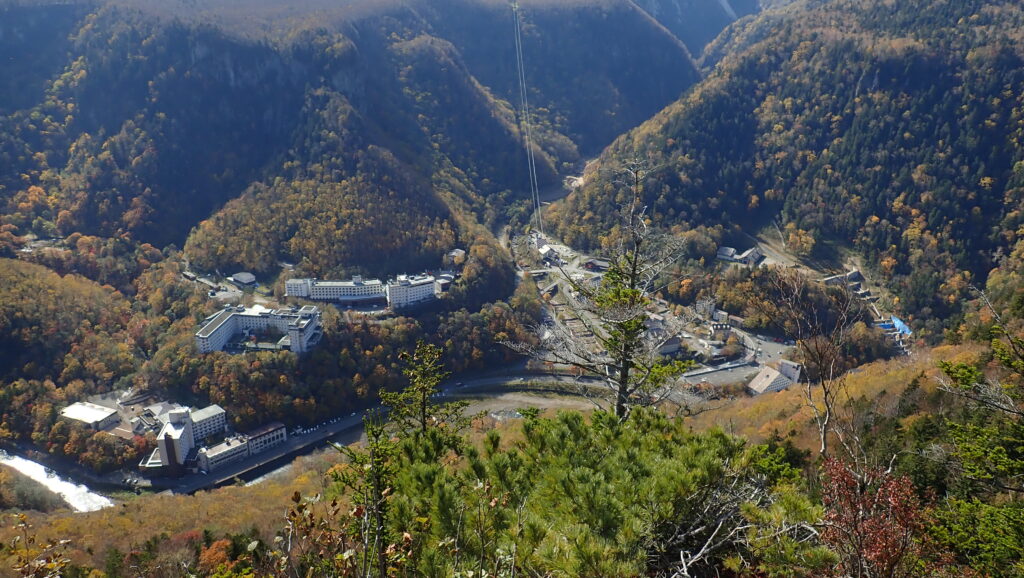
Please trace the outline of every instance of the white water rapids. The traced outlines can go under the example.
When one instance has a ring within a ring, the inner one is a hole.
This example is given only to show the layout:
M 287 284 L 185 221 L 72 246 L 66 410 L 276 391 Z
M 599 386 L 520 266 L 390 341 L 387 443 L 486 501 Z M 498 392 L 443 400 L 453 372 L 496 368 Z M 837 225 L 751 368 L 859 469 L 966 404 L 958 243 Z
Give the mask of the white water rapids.
M 89 512 L 112 506 L 113 502 L 104 496 L 91 492 L 86 486 L 63 479 L 51 473 L 42 465 L 24 458 L 10 455 L 5 452 L 0 451 L 0 464 L 13 468 L 29 478 L 41 484 L 51 491 L 57 494 L 73 509 L 77 512 Z

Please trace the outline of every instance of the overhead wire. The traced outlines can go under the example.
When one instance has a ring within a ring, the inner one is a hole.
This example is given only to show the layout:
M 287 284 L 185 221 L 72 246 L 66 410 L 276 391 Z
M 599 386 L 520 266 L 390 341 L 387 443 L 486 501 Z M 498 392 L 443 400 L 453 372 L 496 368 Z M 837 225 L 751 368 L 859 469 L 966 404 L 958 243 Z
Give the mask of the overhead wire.
M 520 12 L 518 2 L 512 1 L 512 8 L 514 16 L 516 61 L 518 72 L 518 80 L 520 95 L 521 115 L 527 159 L 531 197 L 536 217 L 536 224 L 538 232 L 544 234 L 543 220 L 541 212 L 541 205 L 532 136 L 532 126 L 528 99 L 523 52 Z

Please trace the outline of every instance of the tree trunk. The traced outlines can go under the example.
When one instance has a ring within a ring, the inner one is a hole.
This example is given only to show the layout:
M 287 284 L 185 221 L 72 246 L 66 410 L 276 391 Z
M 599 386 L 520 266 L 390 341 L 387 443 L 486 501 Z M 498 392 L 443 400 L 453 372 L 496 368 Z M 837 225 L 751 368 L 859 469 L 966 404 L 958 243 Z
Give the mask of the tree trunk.
M 381 484 L 380 472 L 375 449 L 371 443 L 370 450 L 370 461 L 372 470 L 371 474 L 372 478 L 375 531 L 377 546 L 377 558 L 378 576 L 384 578 L 387 574 L 387 556 L 384 535 L 385 525 L 383 507 L 384 500 L 383 491 Z
M 626 419 L 628 411 L 629 382 L 630 370 L 629 351 L 623 351 L 623 356 L 620 360 L 619 370 L 619 374 L 616 385 L 616 402 L 615 413 L 621 422 Z

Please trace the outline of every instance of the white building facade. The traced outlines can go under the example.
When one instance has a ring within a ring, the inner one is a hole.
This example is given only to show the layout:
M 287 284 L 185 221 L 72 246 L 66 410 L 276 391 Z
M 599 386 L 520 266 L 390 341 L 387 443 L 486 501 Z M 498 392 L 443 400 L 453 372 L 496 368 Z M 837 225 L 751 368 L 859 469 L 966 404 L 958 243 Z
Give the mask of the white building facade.
M 284 443 L 287 439 L 287 434 L 285 426 L 277 422 L 266 425 L 258 429 L 247 434 L 248 440 L 249 454 L 257 454 L 268 448 Z
M 211 436 L 224 433 L 227 426 L 225 410 L 218 405 L 215 404 L 199 410 L 195 410 L 190 413 L 190 418 L 192 421 L 194 443 L 197 445 Z
M 163 464 L 168 465 L 176 464 L 180 465 L 184 463 L 190 451 L 195 447 L 192 423 L 188 409 L 175 409 L 168 414 L 168 421 L 163 427 L 157 437 L 157 441 Z
M 293 279 L 286 281 L 286 295 L 292 297 L 302 297 L 316 300 L 342 302 L 356 302 L 377 299 L 386 299 L 386 285 L 378 279 L 365 279 L 355 275 L 351 281 L 328 281 L 313 279 Z
M 322 335 L 321 324 L 321 314 L 315 306 L 305 306 L 301 308 L 271 310 L 257 305 L 251 308 L 229 306 L 205 320 L 199 331 L 195 334 L 197 347 L 202 354 L 221 350 L 239 333 L 265 331 L 272 328 L 285 334 L 277 344 L 299 354 L 304 353 L 317 343 Z
M 435 278 L 430 275 L 418 275 L 414 276 L 400 275 L 394 280 L 389 282 L 387 286 L 388 303 L 394 309 L 399 309 L 434 299 L 436 295 Z
M 212 471 L 224 465 L 243 459 L 249 455 L 248 441 L 243 437 L 238 436 L 233 438 L 230 438 L 221 443 L 209 448 L 201 448 L 198 452 L 197 462 L 199 469 L 208 472 Z
M 788 360 L 781 360 L 777 369 L 766 365 L 747 386 L 749 391 L 754 395 L 776 392 L 786 389 L 795 383 L 799 382 L 802 370 L 802 365 Z

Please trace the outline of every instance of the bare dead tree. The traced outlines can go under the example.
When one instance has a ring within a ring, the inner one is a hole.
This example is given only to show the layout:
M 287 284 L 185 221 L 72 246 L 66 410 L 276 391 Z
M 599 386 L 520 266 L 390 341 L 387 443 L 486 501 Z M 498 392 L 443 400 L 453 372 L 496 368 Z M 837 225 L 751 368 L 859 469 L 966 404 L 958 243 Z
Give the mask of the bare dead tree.
M 753 546 L 751 538 L 763 544 L 787 538 L 794 543 L 813 544 L 817 542 L 818 532 L 811 520 L 801 518 L 797 513 L 777 509 L 771 524 L 761 525 L 747 514 L 752 509 L 770 509 L 781 499 L 764 477 L 740 474 L 727 463 L 721 477 L 695 489 L 691 502 L 698 505 L 689 515 L 681 518 L 668 531 L 659 557 L 651 561 L 657 575 L 673 578 L 689 578 L 708 575 L 723 551 L 741 554 Z
M 762 277 L 763 299 L 754 299 L 754 307 L 774 327 L 795 342 L 805 367 L 802 380 L 805 402 L 811 411 L 818 429 L 821 455 L 828 455 L 830 434 L 843 438 L 854 430 L 845 427 L 837 428 L 835 422 L 838 412 L 849 399 L 846 383 L 843 352 L 854 324 L 863 317 L 862 306 L 846 286 L 830 287 L 814 286 L 817 282 L 800 272 L 792 269 L 770 268 Z M 816 297 L 825 301 L 816 304 Z
M 992 370 L 985 371 L 971 364 L 945 361 L 938 363 L 944 375 L 939 378 L 940 389 L 956 396 L 978 407 L 993 411 L 991 423 L 1004 422 L 1007 426 L 1019 429 L 1024 420 L 1024 338 L 1006 331 L 1003 319 L 984 291 L 972 286 L 982 304 L 991 314 L 994 322 L 990 330 L 991 339 L 989 345 L 1000 375 Z M 1024 492 L 1024 460 L 1012 456 L 1013 450 L 1005 451 L 1005 441 L 993 430 L 978 428 L 953 435 L 952 452 L 961 475 L 1001 490 L 1015 493 Z
M 654 405 L 672 396 L 678 376 L 691 366 L 686 362 L 667 360 L 658 351 L 673 335 L 667 331 L 649 331 L 647 324 L 651 296 L 659 289 L 666 272 L 682 255 L 683 241 L 650 226 L 641 200 L 643 184 L 650 171 L 643 162 L 635 161 L 624 165 L 613 182 L 629 190 L 632 199 L 620 209 L 620 220 L 608 237 L 605 250 L 610 257 L 610 266 L 598 285 L 590 284 L 559 266 L 567 292 L 566 305 L 573 314 L 568 326 L 557 324 L 549 328 L 540 328 L 539 345 L 512 343 L 506 344 L 522 353 L 543 361 L 575 367 L 582 375 L 599 378 L 600 384 L 581 383 L 580 392 L 600 406 L 609 402 L 619 419 L 625 419 L 631 407 Z
M 1011 395 L 1012 389 L 999 381 L 984 376 L 979 372 L 968 375 L 951 375 L 947 378 L 940 378 L 940 389 L 968 400 L 976 404 L 1002 413 L 1017 419 L 1024 418 L 1024 412 L 1018 399 Z M 1008 336 L 1005 340 L 993 339 L 991 343 L 997 358 L 1006 368 L 1024 375 L 1024 340 Z M 995 323 L 993 329 L 996 336 L 1005 335 L 1003 319 L 993 305 L 984 291 L 972 285 L 971 290 L 977 294 L 983 305 L 991 314 Z M 950 375 L 953 365 L 945 364 L 946 373 Z

